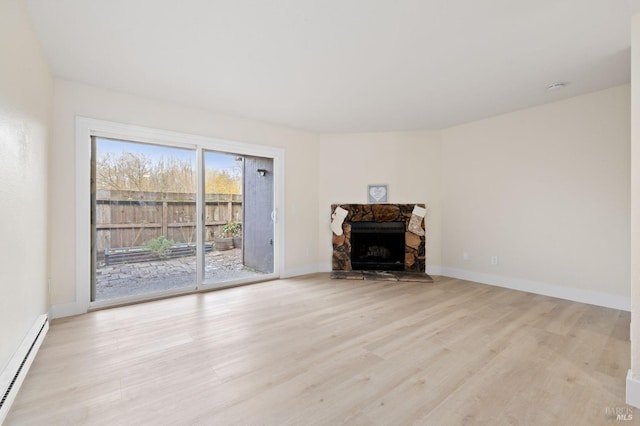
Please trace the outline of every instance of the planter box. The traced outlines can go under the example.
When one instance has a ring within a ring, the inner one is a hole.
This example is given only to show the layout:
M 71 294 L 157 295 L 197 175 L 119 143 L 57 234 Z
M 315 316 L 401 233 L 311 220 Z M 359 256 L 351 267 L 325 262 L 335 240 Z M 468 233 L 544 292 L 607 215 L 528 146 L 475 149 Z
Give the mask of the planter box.
M 233 244 L 235 248 L 242 248 L 242 237 L 233 237 Z
M 105 249 L 104 254 L 105 263 L 108 265 L 112 265 L 126 263 L 130 263 L 154 261 L 161 260 L 154 254 L 145 247 L 131 247 L 129 248 L 119 248 Z M 170 258 L 176 258 L 195 255 L 196 251 L 196 245 L 193 243 L 179 243 L 171 247 L 171 251 L 167 257 Z M 212 243 L 205 243 L 205 252 L 209 252 L 212 251 Z
M 215 250 L 222 251 L 230 250 L 234 247 L 233 242 L 233 238 L 215 238 L 214 241 Z

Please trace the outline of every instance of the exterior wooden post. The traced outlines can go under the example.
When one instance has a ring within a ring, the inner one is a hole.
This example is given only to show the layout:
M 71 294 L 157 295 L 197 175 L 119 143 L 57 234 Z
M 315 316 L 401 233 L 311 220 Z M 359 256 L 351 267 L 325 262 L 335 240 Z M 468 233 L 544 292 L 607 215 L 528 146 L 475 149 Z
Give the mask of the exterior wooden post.
M 168 235 L 168 204 L 166 201 L 162 203 L 162 235 L 166 237 L 164 238 L 169 238 Z

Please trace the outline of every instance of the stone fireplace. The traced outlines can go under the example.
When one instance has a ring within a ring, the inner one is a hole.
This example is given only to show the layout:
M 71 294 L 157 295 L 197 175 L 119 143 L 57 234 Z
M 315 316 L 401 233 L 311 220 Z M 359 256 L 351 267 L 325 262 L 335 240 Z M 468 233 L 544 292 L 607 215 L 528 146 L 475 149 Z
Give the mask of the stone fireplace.
M 425 236 L 420 236 L 408 231 L 413 210 L 416 205 L 424 208 L 425 204 L 333 204 L 330 209 L 333 213 L 338 206 L 346 210 L 347 214 L 342 225 L 343 234 L 339 236 L 333 233 L 333 244 L 332 271 L 373 270 L 386 270 L 425 273 L 426 258 L 425 253 Z M 424 221 L 422 225 L 424 230 Z

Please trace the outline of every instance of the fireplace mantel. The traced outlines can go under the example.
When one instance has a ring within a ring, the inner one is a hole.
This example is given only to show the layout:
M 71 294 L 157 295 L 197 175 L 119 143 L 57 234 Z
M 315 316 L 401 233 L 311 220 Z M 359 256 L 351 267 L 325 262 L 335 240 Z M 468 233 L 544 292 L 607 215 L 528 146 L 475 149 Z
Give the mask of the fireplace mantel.
M 339 206 L 348 212 L 342 225 L 343 233 L 340 237 L 333 232 L 333 246 L 332 271 L 352 271 L 351 258 L 351 224 L 357 222 L 404 222 L 407 230 L 415 205 L 424 208 L 425 204 L 417 203 L 415 204 L 331 204 L 331 213 Z M 425 272 L 426 259 L 425 250 L 425 236 L 419 236 L 406 230 L 405 237 L 405 253 L 404 272 Z M 424 229 L 424 219 L 421 225 Z

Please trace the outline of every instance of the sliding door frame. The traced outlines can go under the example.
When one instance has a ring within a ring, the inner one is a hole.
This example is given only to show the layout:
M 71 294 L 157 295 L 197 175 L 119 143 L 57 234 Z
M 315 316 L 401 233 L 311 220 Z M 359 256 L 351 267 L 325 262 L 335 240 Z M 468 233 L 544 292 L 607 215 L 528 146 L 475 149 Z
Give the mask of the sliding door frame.
M 172 290 L 146 295 L 134 296 L 106 301 L 90 302 L 92 256 L 91 219 L 91 165 L 92 161 L 91 136 L 196 150 L 197 173 L 196 203 L 197 241 L 197 262 L 196 291 L 208 291 L 255 282 L 255 277 L 231 281 L 227 285 L 217 286 L 203 285 L 204 209 L 204 180 L 203 157 L 205 150 L 272 158 L 274 162 L 274 205 L 275 211 L 274 238 L 274 273 L 259 277 L 259 280 L 280 278 L 284 270 L 284 171 L 285 155 L 283 149 L 145 127 L 76 116 L 76 220 L 75 287 L 77 308 L 82 312 L 99 308 L 193 292 L 192 288 Z

